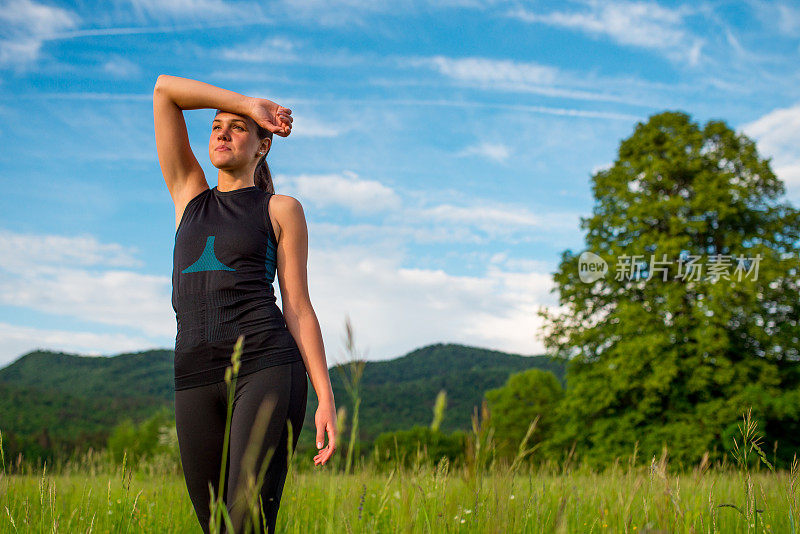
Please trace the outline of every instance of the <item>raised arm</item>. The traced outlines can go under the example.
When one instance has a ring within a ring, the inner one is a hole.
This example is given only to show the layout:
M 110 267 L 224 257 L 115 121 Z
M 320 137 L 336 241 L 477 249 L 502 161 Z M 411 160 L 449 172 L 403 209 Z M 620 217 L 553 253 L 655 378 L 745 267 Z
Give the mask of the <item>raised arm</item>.
M 196 80 L 161 74 L 158 78 L 154 87 L 153 102 L 155 137 L 159 161 L 164 179 L 176 207 L 186 204 L 190 199 L 203 190 L 209 187 L 202 169 L 191 149 L 184 117 L 183 110 L 207 108 L 220 109 L 239 114 L 247 115 L 251 112 L 252 98 Z
M 189 200 L 209 187 L 202 169 L 192 152 L 182 111 L 191 109 L 212 108 L 250 117 L 263 127 L 279 136 L 286 137 L 291 131 L 291 110 L 280 106 L 271 100 L 247 96 L 200 81 L 162 74 L 157 78 L 153 95 L 154 120 L 156 145 L 162 173 L 176 207 L 176 219 L 180 219 L 178 212 Z

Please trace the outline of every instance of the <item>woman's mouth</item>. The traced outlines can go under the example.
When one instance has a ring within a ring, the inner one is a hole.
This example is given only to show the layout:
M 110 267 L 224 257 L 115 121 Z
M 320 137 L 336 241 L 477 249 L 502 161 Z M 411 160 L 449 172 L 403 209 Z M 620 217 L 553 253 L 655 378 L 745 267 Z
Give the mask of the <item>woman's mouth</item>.
M 215 151 L 228 151 L 231 149 L 225 146 L 220 146 L 216 148 L 215 147 Z

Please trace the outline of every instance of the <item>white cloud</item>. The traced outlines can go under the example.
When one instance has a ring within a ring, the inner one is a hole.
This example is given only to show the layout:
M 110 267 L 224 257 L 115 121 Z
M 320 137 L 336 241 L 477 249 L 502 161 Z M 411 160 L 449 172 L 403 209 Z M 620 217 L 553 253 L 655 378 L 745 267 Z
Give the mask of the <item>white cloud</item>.
M 88 266 L 122 267 L 139 267 L 143 264 L 135 258 L 138 251 L 115 244 L 102 244 L 92 235 L 66 236 L 39 234 L 26 234 L 0 229 L 0 250 L 4 251 L 0 259 L 0 268 L 15 274 L 21 274 L 44 268 L 48 265 L 90 267 Z
M 270 37 L 257 44 L 251 44 L 238 46 L 222 50 L 221 55 L 222 59 L 237 61 L 263 63 L 295 63 L 300 60 L 300 56 L 297 52 L 298 44 L 285 38 L 279 37 Z
M 423 345 L 436 342 L 456 342 L 526 354 L 542 353 L 543 348 L 535 336 L 539 323 L 534 310 L 553 301 L 549 291 L 552 283 L 547 265 L 522 258 L 508 258 L 506 254 L 495 255 L 483 275 L 462 276 L 435 269 L 405 267 L 407 231 L 425 235 L 432 219 L 438 227 L 464 228 L 474 224 L 486 228 L 506 228 L 543 223 L 523 212 L 501 213 L 446 205 L 427 211 L 404 211 L 391 190 L 369 180 L 358 180 L 351 174 L 346 178 L 332 176 L 329 187 L 343 186 L 349 195 L 370 203 L 382 203 L 402 221 L 412 213 L 428 213 L 401 230 L 372 233 L 375 242 L 357 246 L 345 235 L 329 241 L 316 225 L 312 230 L 316 241 L 309 251 L 309 288 L 323 331 L 330 364 L 339 357 L 343 315 L 351 314 L 360 348 L 366 348 L 372 358 L 392 358 Z M 104 354 L 162 346 L 169 347 L 175 334 L 175 323 L 170 301 L 170 278 L 141 274 L 132 269 L 140 267 L 136 249 L 101 242 L 89 236 L 69 237 L 15 233 L 5 230 L 0 235 L 0 303 L 99 324 L 115 326 L 141 334 L 95 333 L 85 328 L 75 331 L 0 323 L 0 334 L 7 340 L 0 354 L 0 362 L 7 362 L 36 347 L 85 353 Z
M 139 274 L 131 269 L 143 266 L 135 257 L 138 251 L 115 244 L 104 244 L 89 236 L 70 237 L 38 234 L 18 234 L 5 230 L 0 233 L 0 303 L 102 324 L 132 328 L 149 337 L 175 335 L 174 313 L 170 306 L 170 277 Z
M 531 62 L 523 62 L 507 59 L 498 59 L 477 57 L 453 58 L 438 55 L 430 57 L 409 57 L 398 59 L 399 66 L 424 67 L 434 70 L 451 79 L 466 85 L 486 89 L 533 93 L 554 97 L 563 97 L 582 100 L 611 101 L 627 102 L 625 98 L 615 95 L 564 87 L 564 85 L 574 85 L 580 83 L 567 74 L 554 67 Z
M 355 330 L 357 346 L 368 349 L 370 359 L 389 359 L 424 345 L 437 342 L 454 342 L 525 354 L 537 354 L 545 351 L 535 336 L 539 322 L 533 311 L 540 304 L 554 304 L 555 299 L 549 293 L 553 281 L 547 272 L 512 272 L 492 265 L 484 276 L 456 276 L 441 270 L 404 267 L 402 252 L 387 246 L 378 253 L 373 249 L 350 246 L 334 249 L 313 248 L 309 253 L 309 290 L 323 330 L 330 364 L 342 358 L 341 340 L 345 313 L 350 315 Z
M 581 213 L 557 211 L 535 213 L 526 207 L 484 200 L 466 205 L 460 205 L 440 201 L 430 206 L 424 206 L 403 201 L 404 195 L 377 181 L 358 178 L 355 173 L 346 171 L 341 174 L 304 175 L 279 177 L 286 194 L 318 206 L 341 206 L 357 214 L 381 214 L 384 220 L 376 224 L 351 223 L 346 225 L 312 221 L 316 238 L 326 242 L 373 242 L 376 237 L 389 240 L 399 245 L 410 240 L 419 243 L 485 243 L 487 239 L 506 238 L 509 242 L 558 240 L 577 230 Z
M 780 2 L 768 4 L 762 3 L 758 6 L 764 17 L 766 23 L 772 25 L 777 25 L 777 27 L 783 34 L 796 37 L 800 34 L 800 10 L 795 1 L 794 5 L 791 3 Z
M 756 140 L 760 155 L 772 158 L 771 166 L 776 175 L 785 182 L 788 196 L 795 199 L 800 199 L 800 147 L 797 141 L 800 137 L 800 103 L 790 107 L 776 109 L 754 121 L 743 125 L 740 129 L 748 136 Z
M 138 64 L 116 54 L 103 63 L 102 67 L 103 71 L 117 78 L 132 78 L 141 75 L 141 69 Z
M 11 2 L 4 2 L 0 7 L 0 24 L 4 26 L 3 36 L 0 40 L 0 66 L 8 66 L 23 67 L 39 58 L 43 41 L 50 35 L 59 31 L 75 27 L 80 19 L 76 14 L 68 10 L 34 2 L 30 0 L 15 0 Z
M 143 337 L 133 337 L 118 333 L 104 334 L 82 331 L 78 332 L 72 331 L 21 326 L 7 323 L 0 323 L 0 336 L 3 340 L 0 350 L 0 367 L 6 366 L 22 355 L 35 350 L 48 350 L 78 354 L 90 356 L 112 355 L 122 352 L 130 352 L 147 350 L 142 348 L 151 346 L 149 340 Z
M 139 17 L 158 18 L 164 14 L 195 18 L 209 18 L 221 16 L 229 16 L 237 12 L 241 13 L 246 6 L 242 4 L 233 5 L 221 0 L 130 0 L 130 4 Z M 247 6 L 256 7 L 255 5 L 247 4 Z M 198 13 L 202 17 L 195 17 Z
M 683 19 L 689 12 L 687 8 L 671 9 L 661 6 L 654 2 L 605 1 L 590 0 L 587 10 L 578 12 L 564 12 L 554 11 L 545 14 L 535 13 L 523 8 L 509 11 L 507 15 L 529 22 L 537 22 L 553 26 L 583 31 L 593 36 L 604 35 L 620 44 L 657 50 L 674 60 L 684 61 L 692 65 L 698 64 L 704 40 L 694 36 L 684 27 Z
M 307 116 L 294 117 L 293 119 L 291 137 L 319 137 L 328 138 L 337 137 L 356 127 L 352 122 L 348 127 L 339 123 L 334 125 L 316 118 Z
M 306 174 L 288 178 L 287 188 L 295 192 L 297 196 L 303 200 L 307 200 L 318 206 L 342 206 L 355 213 L 361 214 L 382 212 L 399 209 L 401 202 L 400 198 L 394 190 L 374 180 L 361 179 L 354 173 L 345 171 L 341 174 L 310 175 Z
M 596 165 L 591 169 L 590 174 L 590 175 L 594 176 L 597 172 L 608 170 L 612 168 L 613 166 L 613 162 L 607 162 L 603 164 Z
M 509 158 L 511 151 L 509 147 L 504 144 L 484 142 L 477 145 L 470 146 L 461 151 L 458 155 L 477 155 L 496 161 L 503 162 Z
M 499 60 L 477 57 L 472 57 L 455 59 L 442 56 L 434 56 L 429 58 L 409 59 L 409 64 L 427 64 L 445 75 L 455 79 L 482 82 L 508 82 L 542 84 L 548 85 L 555 82 L 559 71 L 555 68 L 530 62 L 520 62 L 504 59 Z
M 444 223 L 450 223 L 453 227 L 466 230 L 474 228 L 494 239 L 499 237 L 508 238 L 520 232 L 531 239 L 538 233 L 544 232 L 546 238 L 553 238 L 556 233 L 578 229 L 579 213 L 557 212 L 538 214 L 522 207 L 484 201 L 471 206 L 457 206 L 450 204 L 440 204 L 430 208 L 424 208 L 417 211 L 417 219 L 432 221 L 438 226 Z

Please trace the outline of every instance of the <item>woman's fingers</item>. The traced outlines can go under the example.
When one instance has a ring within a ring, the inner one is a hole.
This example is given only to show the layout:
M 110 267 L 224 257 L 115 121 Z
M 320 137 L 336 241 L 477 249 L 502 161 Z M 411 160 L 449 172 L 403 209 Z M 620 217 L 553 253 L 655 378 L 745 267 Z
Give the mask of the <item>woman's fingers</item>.
M 280 114 L 277 118 L 278 118 L 278 123 L 282 131 L 287 133 L 291 131 L 292 124 L 293 118 L 289 116 L 284 114 Z
M 333 427 L 333 425 L 329 424 L 328 427 L 328 446 L 332 453 L 335 448 L 336 441 L 335 430 Z
M 314 461 L 315 465 L 323 464 L 327 462 L 332 455 L 336 448 L 335 441 L 336 441 L 335 434 L 335 429 L 332 423 L 328 422 L 325 426 L 326 426 L 328 438 L 328 443 L 326 447 L 319 450 L 318 454 L 314 456 Z
M 326 448 L 321 450 L 319 454 L 314 457 L 314 463 L 317 465 L 326 463 L 330 457 L 332 453 L 329 448 Z
M 315 464 L 318 465 L 326 463 L 329 459 L 332 454 L 332 450 L 326 448 L 319 454 L 314 458 Z

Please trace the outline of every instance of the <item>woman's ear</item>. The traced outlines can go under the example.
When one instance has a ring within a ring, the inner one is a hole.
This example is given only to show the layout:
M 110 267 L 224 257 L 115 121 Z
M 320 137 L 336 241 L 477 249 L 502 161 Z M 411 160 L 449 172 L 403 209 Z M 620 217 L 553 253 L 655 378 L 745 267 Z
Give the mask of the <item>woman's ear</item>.
M 260 152 L 264 152 L 265 154 L 269 152 L 271 145 L 271 140 L 270 138 L 266 138 L 262 143 L 259 150 Z

